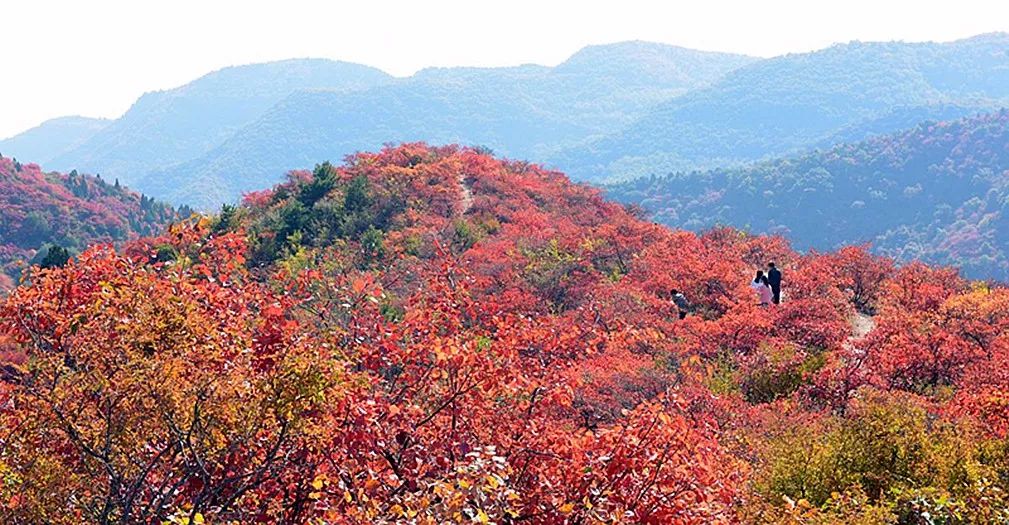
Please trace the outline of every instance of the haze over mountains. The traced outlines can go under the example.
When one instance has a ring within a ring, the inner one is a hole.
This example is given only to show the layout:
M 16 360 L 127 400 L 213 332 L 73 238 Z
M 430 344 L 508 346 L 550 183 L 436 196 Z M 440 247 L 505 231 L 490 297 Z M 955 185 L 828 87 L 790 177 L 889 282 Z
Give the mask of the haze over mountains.
M 208 209 L 280 180 L 286 171 L 393 142 L 418 140 L 483 145 L 505 156 L 547 162 L 579 180 L 601 181 L 734 164 L 909 128 L 923 119 L 955 118 L 1003 106 L 1009 98 L 1009 35 L 991 34 L 949 43 L 850 43 L 815 52 L 759 60 L 743 56 L 695 51 L 661 44 L 633 42 L 587 47 L 556 67 L 524 66 L 505 68 L 436 68 L 398 79 L 366 66 L 323 60 L 294 60 L 222 69 L 174 90 L 146 94 L 123 116 L 96 132 L 93 126 L 82 126 L 77 136 L 51 123 L 0 144 L 0 152 L 34 161 L 37 154 L 49 168 L 102 173 L 155 196 Z M 49 132 L 59 152 L 47 154 L 22 143 L 38 143 Z
M 321 60 L 284 62 L 246 66 L 218 71 L 178 89 L 145 95 L 121 118 L 76 149 L 53 160 L 50 167 L 103 173 L 107 179 L 118 178 L 156 196 L 209 208 L 279 180 L 285 171 L 401 139 L 484 144 L 504 154 L 536 159 L 629 124 L 655 104 L 713 82 L 728 71 L 755 60 L 747 57 L 695 51 L 659 44 L 632 42 L 586 48 L 555 68 L 541 67 L 427 69 L 407 79 L 395 79 L 370 68 Z M 11 148 L 0 142 L 0 152 Z
M 326 91 L 299 92 L 282 101 L 257 120 L 202 157 L 149 175 L 137 185 L 171 200 L 179 200 L 195 192 L 215 200 L 232 199 L 244 191 L 268 186 L 289 168 L 310 166 L 322 159 L 337 159 L 352 152 L 378 147 L 384 143 L 423 140 L 432 143 L 482 144 L 512 158 L 544 159 L 564 148 L 625 125 L 656 103 L 712 81 L 730 69 L 751 60 L 743 57 L 697 52 L 658 44 L 628 43 L 586 49 L 555 68 L 536 66 L 494 69 L 455 68 L 423 70 L 412 77 L 372 89 L 343 94 Z M 194 192 L 185 185 L 198 184 L 201 190 Z
M 67 116 L 48 120 L 35 127 L 8 139 L 0 141 L 0 153 L 13 154 L 23 159 L 42 164 L 48 165 L 54 158 L 77 148 L 87 141 L 97 133 L 110 124 L 111 120 L 74 116 Z
M 257 65 L 227 68 L 205 76 L 187 85 L 171 90 L 145 94 L 126 113 L 76 148 L 53 159 L 51 167 L 103 173 L 107 179 L 118 178 L 131 184 L 139 180 L 142 174 L 198 155 L 211 149 L 295 90 L 323 88 L 339 91 L 348 91 L 381 84 L 392 79 L 378 69 L 347 63 L 313 59 L 309 60 L 290 60 Z
M 930 118 L 940 115 L 929 106 L 955 104 L 964 107 L 964 113 L 944 112 L 945 117 L 964 116 L 978 109 L 1003 107 L 1009 100 L 1009 34 L 990 34 L 949 43 L 850 43 L 807 54 L 792 54 L 761 61 L 733 72 L 714 85 L 665 102 L 625 129 L 558 157 L 555 162 L 582 180 L 604 180 L 719 166 L 793 152 L 824 141 L 844 129 L 874 121 L 876 133 L 893 131 L 914 123 L 886 117 L 895 111 L 924 113 Z

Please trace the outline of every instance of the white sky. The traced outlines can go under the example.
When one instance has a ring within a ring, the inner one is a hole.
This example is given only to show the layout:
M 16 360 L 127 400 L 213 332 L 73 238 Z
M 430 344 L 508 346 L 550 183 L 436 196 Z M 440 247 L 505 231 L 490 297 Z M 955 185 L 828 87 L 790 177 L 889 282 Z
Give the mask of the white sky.
M 189 0 L 1 0 L 0 5 L 0 137 L 10 136 L 52 117 L 71 114 L 117 118 L 145 91 L 174 87 L 223 66 L 296 57 L 323 57 L 369 64 L 396 75 L 408 75 L 425 66 L 479 65 L 492 66 L 526 63 L 556 64 L 584 45 L 634 39 L 656 41 L 700 49 L 737 52 L 760 56 L 806 51 L 852 40 L 949 40 L 992 31 L 1009 31 L 1009 0 L 675 0 L 663 1 L 439 0 L 281 1 Z

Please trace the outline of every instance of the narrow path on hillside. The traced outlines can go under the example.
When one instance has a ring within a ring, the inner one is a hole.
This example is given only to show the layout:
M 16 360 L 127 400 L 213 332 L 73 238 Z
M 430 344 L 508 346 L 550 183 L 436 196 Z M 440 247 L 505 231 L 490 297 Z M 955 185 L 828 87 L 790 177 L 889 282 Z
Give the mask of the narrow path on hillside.
M 875 327 L 875 321 L 873 317 L 862 313 L 857 313 L 852 317 L 851 321 L 853 332 L 853 340 L 859 340 L 865 338 Z
M 854 343 L 863 339 L 874 329 L 876 324 L 873 317 L 857 311 L 849 320 L 852 329 L 852 333 L 844 344 L 849 350 L 854 349 Z
M 460 173 L 457 177 L 458 182 L 460 186 L 462 195 L 462 209 L 459 215 L 465 214 L 471 208 L 473 201 L 473 197 L 471 189 L 466 183 L 466 178 L 464 174 Z

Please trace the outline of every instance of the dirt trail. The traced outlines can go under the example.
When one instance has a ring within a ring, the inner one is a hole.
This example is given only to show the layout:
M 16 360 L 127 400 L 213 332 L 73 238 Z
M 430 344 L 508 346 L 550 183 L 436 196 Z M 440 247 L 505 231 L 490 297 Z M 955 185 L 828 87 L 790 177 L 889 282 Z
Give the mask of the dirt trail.
M 859 312 L 857 312 L 849 319 L 852 329 L 852 334 L 848 338 L 844 344 L 846 349 L 857 354 L 861 354 L 863 352 L 855 346 L 855 343 L 865 338 L 875 327 L 875 321 L 873 317 Z
M 869 332 L 875 328 L 875 321 L 873 317 L 861 313 L 857 313 L 852 317 L 851 321 L 853 332 L 852 340 L 860 340 L 867 336 Z
M 465 213 L 471 208 L 473 201 L 473 196 L 470 187 L 466 184 L 465 175 L 461 173 L 456 177 L 460 186 L 462 195 L 462 208 L 460 215 Z

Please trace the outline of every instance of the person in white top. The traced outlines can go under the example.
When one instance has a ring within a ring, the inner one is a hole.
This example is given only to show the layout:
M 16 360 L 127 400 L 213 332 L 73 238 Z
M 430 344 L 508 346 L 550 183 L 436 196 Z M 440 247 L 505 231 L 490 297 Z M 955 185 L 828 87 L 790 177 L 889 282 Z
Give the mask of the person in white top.
M 761 307 L 767 307 L 771 304 L 773 297 L 773 292 L 769 284 L 768 278 L 763 271 L 758 270 L 753 281 L 751 281 L 750 286 L 758 295 L 759 303 Z

